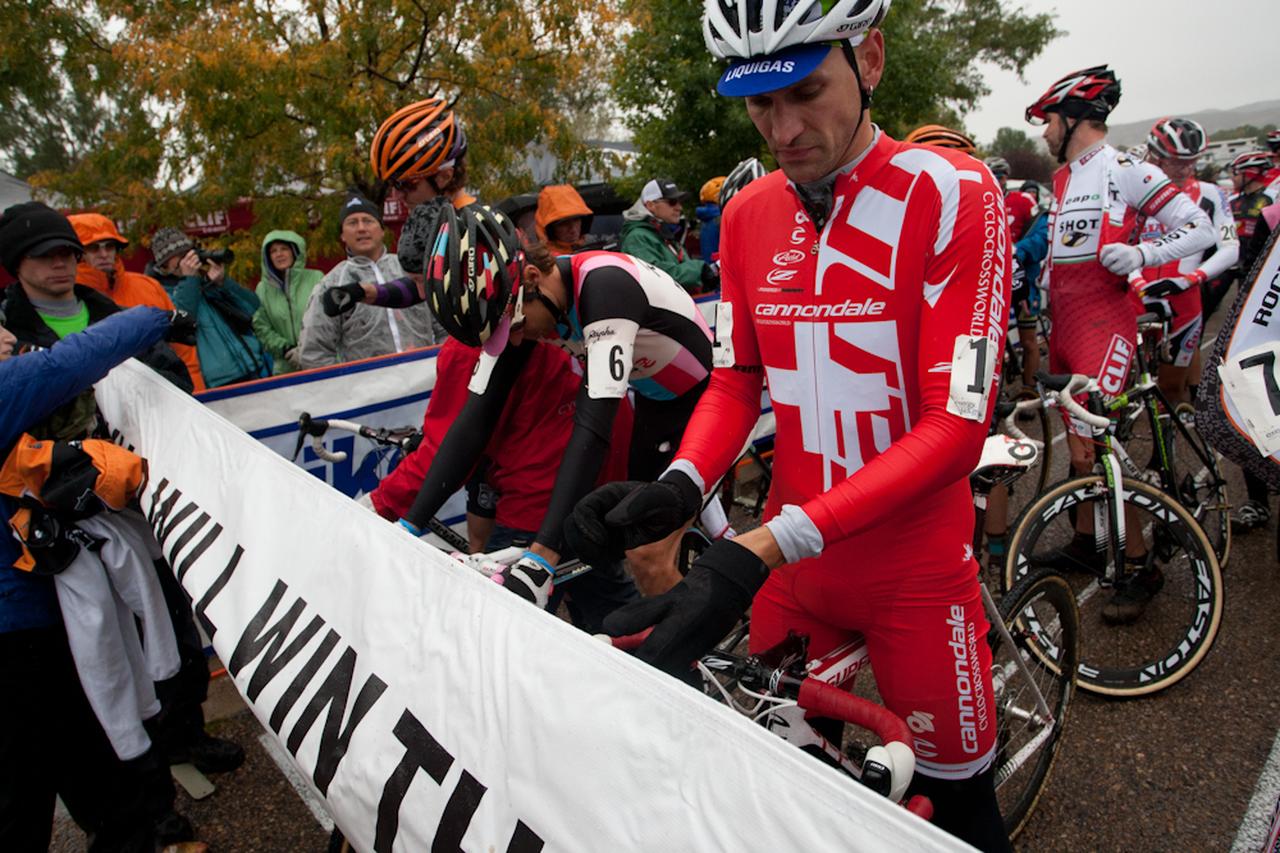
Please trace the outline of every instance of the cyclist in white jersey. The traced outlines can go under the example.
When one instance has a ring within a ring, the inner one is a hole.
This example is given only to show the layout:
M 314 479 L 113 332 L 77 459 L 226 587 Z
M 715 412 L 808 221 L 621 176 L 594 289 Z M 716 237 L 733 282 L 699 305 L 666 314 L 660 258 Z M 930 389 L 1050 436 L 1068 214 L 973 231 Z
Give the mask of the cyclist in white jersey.
M 1054 196 L 1049 216 L 1049 253 L 1042 271 L 1041 285 L 1050 291 L 1053 322 L 1049 342 L 1050 372 L 1094 376 L 1104 394 L 1117 395 L 1125 388 L 1136 345 L 1137 296 L 1130 288 L 1126 276 L 1142 267 L 1159 266 L 1211 247 L 1216 236 L 1208 217 L 1153 164 L 1140 161 L 1107 145 L 1105 121 L 1120 99 L 1120 83 L 1106 66 L 1096 66 L 1063 77 L 1025 111 L 1028 122 L 1045 125 L 1044 139 L 1062 166 L 1053 175 Z M 1103 608 L 1103 618 L 1114 624 L 1126 624 L 1141 618 L 1147 603 L 1164 584 L 1158 569 L 1141 569 L 1118 581 L 1112 599 Z M 1044 556 L 1056 563 L 1094 565 L 1098 561 L 1091 514 L 1078 513 L 1075 539 L 1058 554 Z M 1072 469 L 1081 474 L 1091 471 L 1095 460 L 1092 436 L 1067 433 Z M 1167 231 L 1155 241 L 1137 242 L 1139 217 L 1155 218 Z M 1128 537 L 1125 560 L 1135 567 L 1145 562 L 1145 544 L 1141 537 Z
M 1172 403 L 1189 402 L 1199 370 L 1199 347 L 1203 326 L 1201 286 L 1225 273 L 1235 265 L 1240 251 L 1234 221 L 1225 196 L 1216 184 L 1197 180 L 1195 174 L 1197 160 L 1207 148 L 1208 139 L 1202 126 L 1190 119 L 1172 118 L 1159 120 L 1151 129 L 1148 139 L 1148 158 L 1169 176 L 1170 180 L 1208 215 L 1213 223 L 1216 242 L 1210 250 L 1189 255 L 1160 266 L 1147 267 L 1130 275 L 1130 283 L 1138 289 L 1147 308 L 1161 311 L 1170 318 L 1170 342 L 1159 372 L 1159 386 Z M 1165 232 L 1164 226 L 1154 219 L 1143 218 L 1138 236 L 1144 241 L 1158 240 Z

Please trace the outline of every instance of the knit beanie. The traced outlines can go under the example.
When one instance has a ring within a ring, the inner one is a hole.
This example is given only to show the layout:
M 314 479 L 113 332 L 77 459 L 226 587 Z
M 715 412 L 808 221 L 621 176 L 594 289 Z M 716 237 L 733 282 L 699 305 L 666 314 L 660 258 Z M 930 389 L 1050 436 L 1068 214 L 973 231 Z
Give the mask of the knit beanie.
M 376 219 L 381 226 L 383 222 L 382 209 L 359 193 L 352 192 L 348 195 L 341 208 L 338 224 L 338 229 L 340 233 L 346 219 L 357 213 L 365 213 Z
M 8 207 L 0 216 L 0 263 L 15 277 L 21 261 L 27 256 L 40 256 L 58 247 L 69 247 L 82 254 L 83 248 L 72 225 L 64 215 L 40 202 L 27 202 Z
M 171 227 L 157 229 L 151 239 L 151 250 L 156 268 L 162 266 L 171 258 L 179 254 L 183 255 L 195 248 L 194 243 L 184 232 L 179 229 Z

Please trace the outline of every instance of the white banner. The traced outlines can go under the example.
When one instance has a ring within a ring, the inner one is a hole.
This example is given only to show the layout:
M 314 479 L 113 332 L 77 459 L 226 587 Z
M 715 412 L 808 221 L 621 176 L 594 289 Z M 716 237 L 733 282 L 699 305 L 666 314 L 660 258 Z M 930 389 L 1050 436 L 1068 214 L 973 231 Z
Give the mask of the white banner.
M 219 656 L 259 720 L 284 745 L 358 850 L 411 851 L 446 849 L 513 851 L 820 850 L 957 849 L 957 841 L 844 778 L 735 713 L 520 600 L 351 502 L 134 362 L 127 362 L 96 387 L 101 407 L 124 441 L 150 460 L 151 478 L 142 503 Z

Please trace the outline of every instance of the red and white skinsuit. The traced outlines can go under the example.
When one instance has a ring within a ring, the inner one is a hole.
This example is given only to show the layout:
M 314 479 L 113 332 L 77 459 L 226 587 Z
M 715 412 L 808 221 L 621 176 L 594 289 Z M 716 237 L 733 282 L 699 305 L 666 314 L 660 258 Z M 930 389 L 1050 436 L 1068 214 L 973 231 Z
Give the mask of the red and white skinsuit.
M 1126 278 L 1111 273 L 1099 262 L 1100 249 L 1110 243 L 1134 243 L 1140 217 L 1152 218 L 1166 229 L 1155 241 L 1137 243 L 1145 266 L 1158 266 L 1193 253 L 1203 252 L 1215 242 L 1215 232 L 1207 216 L 1156 167 L 1099 142 L 1056 171 L 1053 177 L 1054 197 L 1049 216 L 1049 252 L 1043 268 L 1041 286 L 1048 289 L 1053 322 L 1049 340 L 1050 370 L 1055 373 L 1077 373 L 1095 377 L 1104 393 L 1115 395 L 1124 389 L 1135 349 L 1136 335 L 1135 300 Z
M 920 773 L 955 780 L 974 776 L 990 764 L 995 734 L 986 628 L 971 545 L 975 517 L 967 477 L 979 458 L 994 400 L 992 368 L 1003 348 L 1010 286 L 1010 242 L 1001 191 L 982 164 L 958 152 L 897 142 L 880 133 L 869 150 L 836 179 L 830 219 L 819 235 L 782 171 L 753 182 L 735 200 L 722 221 L 722 303 L 717 322 L 717 365 L 672 466 L 709 485 L 729 467 L 759 414 L 761 389 L 766 377 L 777 422 L 773 482 L 765 517 L 788 562 L 772 574 L 753 602 L 751 644 L 754 651 L 774 645 L 792 628 L 809 634 L 813 653 L 821 654 L 861 631 L 866 637 L 878 686 L 887 706 L 907 720 L 915 735 Z

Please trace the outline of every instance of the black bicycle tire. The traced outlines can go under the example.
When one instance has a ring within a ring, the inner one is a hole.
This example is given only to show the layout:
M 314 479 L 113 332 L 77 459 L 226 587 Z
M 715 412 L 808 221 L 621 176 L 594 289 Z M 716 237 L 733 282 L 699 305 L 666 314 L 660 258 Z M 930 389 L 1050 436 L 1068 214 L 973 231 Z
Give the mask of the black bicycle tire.
M 1028 624 L 1027 609 L 1044 601 L 1052 607 L 1061 627 L 1059 660 L 1056 666 L 1048 660 L 1042 650 L 1030 648 L 1023 658 L 1032 670 L 1045 674 L 1048 680 L 1038 686 L 1055 685 L 1045 700 L 1052 705 L 1053 721 L 1049 735 L 1038 749 L 1029 776 L 1020 782 L 1011 809 L 1001 804 L 1006 830 L 1011 840 L 1025 827 L 1048 782 L 1058 753 L 1076 684 L 1075 673 L 1078 651 L 1079 618 L 1072 589 L 1062 576 L 1046 570 L 1039 570 L 1024 577 L 1003 597 L 999 610 L 1000 617 L 1020 651 L 1028 646 L 1037 646 L 1035 626 Z M 1002 758 L 1006 734 L 1003 725 L 1010 715 L 1004 710 L 1008 684 L 1026 680 L 1019 670 L 1011 679 L 1006 678 L 995 696 L 998 724 L 995 775 L 998 798 L 1011 779 L 1002 781 Z M 1003 638 L 994 629 L 989 636 L 993 655 L 993 676 Z
M 1165 528 L 1179 534 L 1185 551 L 1187 544 L 1194 544 L 1198 553 L 1187 553 L 1195 573 L 1198 611 L 1208 610 L 1202 625 L 1197 631 L 1196 612 L 1188 623 L 1186 635 L 1179 635 L 1177 644 L 1146 661 L 1120 666 L 1099 667 L 1088 661 L 1087 641 L 1091 628 L 1082 615 L 1080 628 L 1081 644 L 1077 681 L 1082 690 L 1100 695 L 1123 697 L 1150 695 L 1177 684 L 1199 665 L 1212 647 L 1221 624 L 1224 607 L 1221 571 L 1211 544 L 1194 518 L 1178 500 L 1143 482 L 1127 478 L 1123 480 L 1127 503 L 1154 507 L 1164 514 L 1159 518 L 1175 517 L 1180 524 L 1175 528 Z M 1061 513 L 1067 512 L 1069 507 L 1086 501 L 1068 502 L 1073 493 L 1086 490 L 1109 501 L 1111 493 L 1101 475 L 1092 474 L 1070 479 L 1055 486 L 1024 508 L 1011 533 L 1005 571 L 1005 584 L 1010 587 L 1031 570 L 1030 554 L 1038 535 Z
M 1225 478 L 1221 474 L 1217 452 L 1206 442 L 1194 422 L 1190 424 L 1183 424 L 1190 434 L 1195 447 L 1194 457 L 1199 462 L 1208 462 L 1206 468 L 1213 483 L 1217 484 L 1215 489 L 1217 510 L 1216 519 L 1211 528 L 1198 518 L 1207 538 L 1213 546 L 1221 568 L 1225 570 L 1228 565 L 1232 538 L 1231 534 L 1230 509 Z M 1174 477 L 1180 490 L 1186 472 L 1180 472 L 1175 466 Z M 1175 445 L 1183 439 L 1176 427 L 1171 425 Z M 1178 417 L 1178 410 L 1190 404 L 1182 404 L 1174 408 L 1174 418 Z M 1177 461 L 1175 452 L 1174 463 Z

